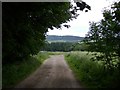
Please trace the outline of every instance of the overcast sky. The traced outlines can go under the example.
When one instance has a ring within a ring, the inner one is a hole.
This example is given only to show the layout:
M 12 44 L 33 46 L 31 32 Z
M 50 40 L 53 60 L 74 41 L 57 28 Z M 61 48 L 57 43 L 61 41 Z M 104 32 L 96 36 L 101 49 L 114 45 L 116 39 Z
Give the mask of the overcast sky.
M 80 15 L 79 15 L 77 19 L 75 19 L 72 21 L 68 23 L 71 27 L 67 29 L 66 27 L 65 29 L 65 27 L 60 30 L 61 29 L 57 29 L 51 30 L 49 28 L 49 33 L 48 31 L 47 35 L 68 35 L 79 36 L 84 37 L 85 35 L 89 30 L 89 21 L 95 21 L 95 22 L 99 21 L 103 18 L 102 13 L 104 7 L 107 7 L 111 5 L 113 1 L 120 1 L 118 0 L 82 0 L 84 1 L 89 5 L 90 5 L 92 10 L 87 12 L 79 12 Z

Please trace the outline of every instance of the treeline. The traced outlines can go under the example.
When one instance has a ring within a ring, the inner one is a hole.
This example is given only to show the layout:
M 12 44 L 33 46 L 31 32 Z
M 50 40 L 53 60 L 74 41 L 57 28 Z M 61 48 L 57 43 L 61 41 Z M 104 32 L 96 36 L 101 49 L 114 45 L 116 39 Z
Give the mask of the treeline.
M 44 51 L 60 51 L 64 52 L 75 51 L 86 51 L 87 49 L 87 45 L 85 43 L 77 42 L 53 42 L 49 43 L 47 42 L 41 50 Z
M 68 35 L 62 36 L 52 35 L 48 35 L 46 38 L 47 41 L 54 42 L 58 41 L 71 42 L 76 42 L 80 41 L 84 39 L 84 37 L 74 36 Z

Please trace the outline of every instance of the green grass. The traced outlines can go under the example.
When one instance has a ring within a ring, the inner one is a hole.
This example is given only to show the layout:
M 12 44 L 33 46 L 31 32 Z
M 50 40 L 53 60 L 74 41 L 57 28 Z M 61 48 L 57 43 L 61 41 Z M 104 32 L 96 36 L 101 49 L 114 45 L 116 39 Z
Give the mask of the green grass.
M 49 50 L 48 54 L 51 55 L 60 55 L 66 53 L 64 52 L 50 52 Z
M 11 88 L 13 87 L 21 81 L 25 79 L 27 77 L 39 67 L 45 59 L 47 59 L 49 56 L 47 52 L 39 52 L 38 54 L 30 57 L 29 58 L 28 60 L 24 60 L 20 62 L 21 61 L 17 62 L 16 62 L 12 64 L 6 64 L 6 65 L 2 67 L 2 87 L 5 88 Z
M 87 52 L 69 52 L 71 53 L 67 53 L 65 56 L 65 58 L 70 67 L 73 71 L 75 75 L 77 80 L 80 81 L 83 86 L 89 88 L 102 88 L 111 87 L 109 88 L 114 87 L 118 87 L 119 85 L 119 83 L 118 83 L 120 79 L 119 75 L 120 76 L 120 74 L 118 72 L 118 70 L 110 71 L 104 69 L 103 64 L 100 64 L 100 62 L 95 62 L 90 60 L 91 56 L 92 58 L 92 53 L 91 53 L 87 55 Z

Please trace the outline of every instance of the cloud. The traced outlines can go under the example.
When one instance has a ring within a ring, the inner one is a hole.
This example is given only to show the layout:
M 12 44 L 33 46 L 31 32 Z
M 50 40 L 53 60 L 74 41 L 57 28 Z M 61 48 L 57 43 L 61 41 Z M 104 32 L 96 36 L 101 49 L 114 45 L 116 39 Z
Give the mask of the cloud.
M 89 30 L 89 22 L 92 21 L 97 22 L 101 20 L 102 18 L 103 20 L 102 10 L 103 12 L 104 7 L 107 7 L 111 5 L 113 1 L 118 1 L 116 0 L 82 0 L 84 1 L 89 5 L 90 5 L 92 10 L 87 12 L 83 12 L 79 11 L 78 13 L 80 14 L 77 19 L 75 19 L 72 21 L 67 23 L 72 27 L 68 28 L 70 29 L 62 28 L 62 30 L 56 30 L 58 29 L 50 30 L 49 31 L 47 34 L 50 35 L 68 35 L 81 36 L 85 36 L 85 35 Z

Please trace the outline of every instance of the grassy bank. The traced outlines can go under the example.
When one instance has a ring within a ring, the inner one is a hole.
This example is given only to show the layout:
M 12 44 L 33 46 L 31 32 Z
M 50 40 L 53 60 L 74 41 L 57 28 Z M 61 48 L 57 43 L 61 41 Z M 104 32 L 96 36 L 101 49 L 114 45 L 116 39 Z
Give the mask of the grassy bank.
M 43 61 L 49 57 L 48 53 L 46 52 L 40 52 L 36 55 L 32 56 L 27 59 L 29 60 L 24 60 L 20 62 L 21 61 L 10 64 L 7 64 L 2 67 L 2 87 L 5 88 L 11 88 L 13 87 L 28 76 L 33 72 L 41 65 Z
M 90 88 L 104 88 L 108 87 L 111 88 L 118 87 L 119 85 L 120 76 L 119 78 L 120 73 L 119 75 L 118 70 L 108 71 L 110 70 L 105 70 L 102 64 L 99 63 L 101 62 L 95 62 L 90 60 L 90 59 L 92 56 L 92 54 L 85 55 L 88 53 L 86 52 L 72 52 L 67 54 L 66 53 L 65 58 L 70 67 L 73 71 L 78 81 L 80 81 L 85 87 Z

